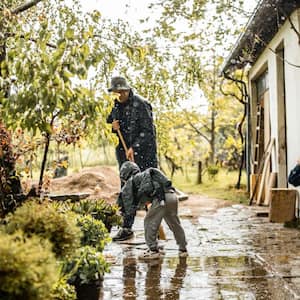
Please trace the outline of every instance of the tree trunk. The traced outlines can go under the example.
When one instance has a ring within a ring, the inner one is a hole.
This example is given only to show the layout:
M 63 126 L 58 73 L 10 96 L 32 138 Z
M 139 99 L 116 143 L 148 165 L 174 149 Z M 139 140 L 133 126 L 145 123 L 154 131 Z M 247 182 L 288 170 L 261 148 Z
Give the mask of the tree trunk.
M 42 162 L 40 175 L 38 189 L 38 195 L 40 195 L 42 188 L 43 182 L 43 178 L 46 165 L 48 152 L 50 143 L 51 134 L 49 133 L 47 133 L 46 136 L 46 140 L 45 145 L 43 158 Z
M 236 189 L 240 189 L 241 185 L 242 169 L 243 171 L 245 152 L 243 149 L 241 156 L 241 162 L 239 168 L 238 180 L 235 186 Z
M 215 107 L 216 89 L 216 71 L 217 73 L 216 66 L 216 62 L 215 51 L 214 53 L 214 62 L 213 77 L 212 96 L 212 103 L 211 110 L 212 108 L 211 115 L 211 131 L 210 148 L 211 146 L 210 163 L 213 164 L 214 164 L 215 160 L 215 132 L 216 128 L 215 124 L 216 112 Z
M 201 184 L 202 182 L 202 161 L 199 161 L 198 164 L 198 171 L 197 180 L 197 184 Z
M 215 158 L 215 113 L 214 102 L 212 106 L 211 121 L 211 137 L 210 144 L 211 148 L 210 161 L 211 164 L 214 164 Z
M 80 165 L 81 169 L 83 169 L 85 164 L 84 164 L 82 156 L 82 151 L 80 147 L 79 146 L 79 151 Z M 75 144 L 74 147 L 74 153 L 76 153 L 75 148 Z M 89 153 L 88 156 L 89 158 Z M 87 160 L 86 161 L 87 163 Z

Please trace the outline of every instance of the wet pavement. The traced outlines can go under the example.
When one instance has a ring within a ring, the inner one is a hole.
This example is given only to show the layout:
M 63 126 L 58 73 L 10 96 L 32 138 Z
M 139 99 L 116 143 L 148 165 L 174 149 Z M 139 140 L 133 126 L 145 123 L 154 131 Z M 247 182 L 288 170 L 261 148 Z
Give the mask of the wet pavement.
M 234 205 L 210 209 L 209 205 L 203 207 L 203 201 L 210 200 L 199 197 L 199 206 L 204 209 L 194 209 L 195 202 L 189 207 L 189 200 L 180 203 L 180 217 L 187 236 L 189 257 L 185 258 L 179 258 L 177 248 L 170 230 L 163 224 L 167 237 L 167 241 L 161 241 L 166 253 L 163 258 L 146 262 L 138 260 L 138 256 L 146 247 L 143 236 L 143 213 L 139 213 L 134 226 L 135 239 L 121 243 L 112 243 L 107 246 L 104 252 L 112 261 L 111 272 L 105 275 L 102 292 L 99 299 L 105 300 L 112 299 L 138 300 L 143 299 L 152 300 L 161 299 L 174 300 L 181 299 L 185 300 L 194 299 L 200 300 L 217 299 L 256 299 L 269 300 L 300 299 L 300 230 L 284 228 L 282 224 L 270 223 L 267 217 L 258 217 L 257 212 L 266 212 L 268 208 Z M 116 233 L 117 228 L 113 228 L 112 235 Z

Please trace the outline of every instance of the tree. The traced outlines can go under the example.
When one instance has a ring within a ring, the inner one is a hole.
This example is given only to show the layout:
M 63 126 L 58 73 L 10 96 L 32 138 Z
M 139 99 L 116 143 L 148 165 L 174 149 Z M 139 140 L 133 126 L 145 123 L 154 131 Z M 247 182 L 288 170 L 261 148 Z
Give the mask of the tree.
M 114 67 L 118 51 L 118 46 L 111 47 L 112 42 L 118 38 L 117 26 L 103 20 L 99 12 L 95 12 L 82 16 L 79 5 L 75 0 L 72 7 L 67 6 L 60 0 L 48 2 L 30 1 L 14 9 L 10 7 L 17 1 L 7 1 L 2 5 L 0 26 L 5 34 L 1 37 L 0 42 L 2 46 L 0 108 L 1 119 L 5 120 L 6 126 L 14 128 L 19 126 L 35 134 L 41 134 L 45 141 L 44 154 L 40 173 L 39 190 L 41 190 L 50 142 L 54 135 L 73 132 L 73 134 L 65 134 L 63 141 L 69 144 L 75 142 L 80 134 L 84 134 L 102 114 L 104 105 L 100 100 L 101 94 L 95 94 L 100 90 L 86 86 L 85 81 L 94 74 L 97 78 L 96 83 L 103 83 L 107 75 Z M 111 33 L 112 38 L 108 41 L 104 38 Z M 28 11 L 27 15 L 19 15 L 19 13 Z M 103 117 L 102 123 L 106 122 Z
M 207 99 L 209 108 L 208 110 L 209 116 L 198 116 L 188 114 L 190 119 L 190 126 L 210 144 L 210 160 L 212 164 L 215 160 L 216 151 L 216 146 L 219 140 L 226 139 L 223 134 L 227 134 L 229 139 L 232 135 L 228 130 L 224 130 L 224 125 L 222 132 L 223 137 L 216 136 L 220 129 L 218 122 L 219 112 L 226 107 L 218 104 L 223 102 L 224 98 L 220 93 L 219 89 L 221 80 L 217 77 L 221 61 L 216 57 L 222 57 L 231 46 L 232 42 L 241 31 L 242 26 L 249 17 L 250 13 L 244 10 L 244 1 L 217 1 L 213 0 L 209 1 L 188 1 L 168 0 L 163 2 L 163 11 L 158 23 L 157 27 L 154 31 L 158 38 L 163 38 L 178 45 L 179 50 L 179 54 L 176 59 L 177 72 L 185 75 L 185 80 L 190 87 L 197 85 L 203 92 Z M 242 121 L 238 124 L 239 132 L 243 145 L 243 116 Z M 185 31 L 180 30 L 185 25 L 189 29 Z M 158 3 L 152 4 L 152 8 L 162 3 Z M 233 147 L 237 150 L 240 146 L 236 144 L 237 148 Z M 241 115 L 239 111 L 237 118 Z M 240 171 L 238 183 L 240 182 Z M 240 163 L 243 165 L 243 158 Z

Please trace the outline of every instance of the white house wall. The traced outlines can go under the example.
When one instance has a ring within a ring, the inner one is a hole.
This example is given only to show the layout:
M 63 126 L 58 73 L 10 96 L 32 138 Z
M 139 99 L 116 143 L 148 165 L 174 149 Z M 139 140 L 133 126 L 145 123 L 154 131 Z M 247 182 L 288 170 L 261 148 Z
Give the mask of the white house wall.
M 278 145 L 277 99 L 278 99 L 277 90 L 277 69 L 276 56 L 270 49 L 270 48 L 275 51 L 283 41 L 285 60 L 285 87 L 286 115 L 287 161 L 288 173 L 293 168 L 298 158 L 300 158 L 300 67 L 291 66 L 288 62 L 298 66 L 300 66 L 300 46 L 298 38 L 296 34 L 291 28 L 290 22 L 286 21 L 279 31 L 266 48 L 257 61 L 250 70 L 249 75 L 250 82 L 256 79 L 264 69 L 267 63 L 269 78 L 270 109 L 271 129 L 271 137 L 275 137 L 276 145 L 272 160 L 272 169 L 274 172 L 278 171 L 277 161 Z M 291 15 L 291 20 L 299 32 L 300 30 L 299 22 L 300 18 L 300 8 Z

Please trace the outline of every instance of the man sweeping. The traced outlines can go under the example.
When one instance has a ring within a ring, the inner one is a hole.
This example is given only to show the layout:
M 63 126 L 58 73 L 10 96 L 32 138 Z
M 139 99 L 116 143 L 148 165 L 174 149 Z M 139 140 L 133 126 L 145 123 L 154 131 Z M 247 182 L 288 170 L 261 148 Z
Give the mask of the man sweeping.
M 120 76 L 116 76 L 111 78 L 111 85 L 107 91 L 117 94 L 116 95 L 114 106 L 106 121 L 112 124 L 113 132 L 117 134 L 119 141 L 119 143 L 116 148 L 116 156 L 120 169 L 123 163 L 128 160 L 133 161 L 137 164 L 141 171 L 143 171 L 151 167 L 157 168 L 157 157 L 156 134 L 152 112 L 152 108 L 149 102 L 148 102 L 140 96 L 135 94 L 132 89 L 128 84 L 125 78 Z M 132 228 L 133 220 L 129 218 L 124 218 L 124 223 L 121 229 L 113 239 L 113 241 L 122 241 L 132 238 L 133 234 Z M 123 184 L 121 181 L 121 188 Z

